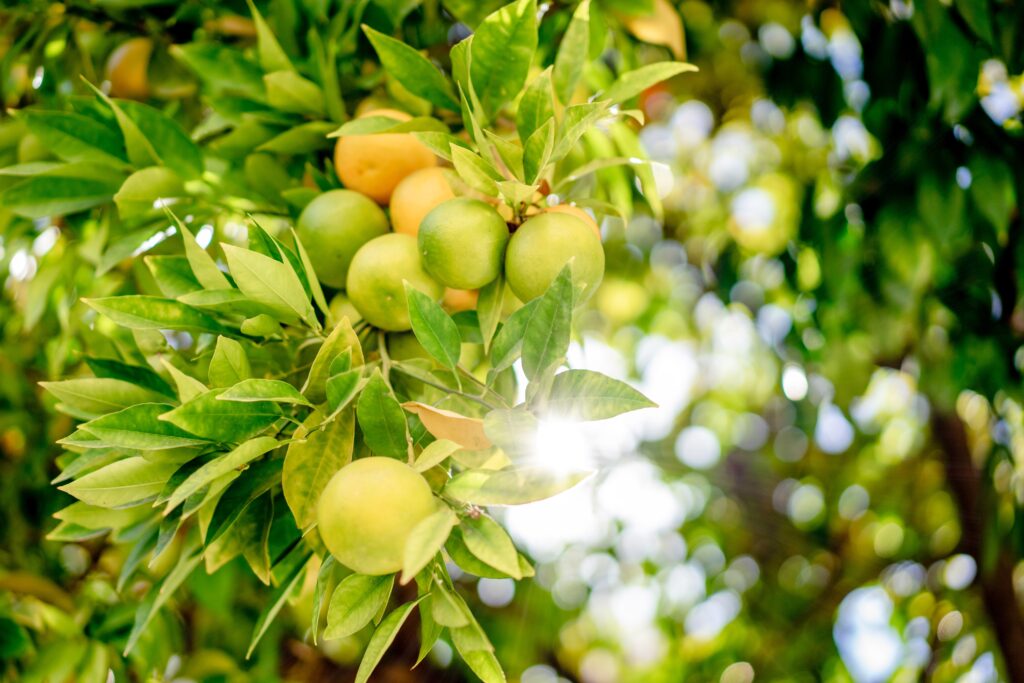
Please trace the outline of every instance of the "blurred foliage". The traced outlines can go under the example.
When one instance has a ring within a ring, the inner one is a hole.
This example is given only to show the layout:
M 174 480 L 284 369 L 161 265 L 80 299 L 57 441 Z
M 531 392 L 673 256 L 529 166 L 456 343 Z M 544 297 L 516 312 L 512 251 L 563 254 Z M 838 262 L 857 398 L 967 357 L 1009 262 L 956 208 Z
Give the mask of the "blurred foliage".
M 508 511 L 503 520 L 537 563 L 537 579 L 510 588 L 499 580 L 462 577 L 512 679 L 526 683 L 683 680 L 990 681 L 1024 679 L 1024 628 L 1020 613 L 1022 399 L 1019 392 L 1022 330 L 1020 213 L 1023 13 L 1011 3 L 975 0 L 819 5 L 785 1 L 709 3 L 682 1 L 687 57 L 701 72 L 645 92 L 642 143 L 652 158 L 666 216 L 661 220 L 642 203 L 623 220 L 610 211 L 602 223 L 609 269 L 574 346 L 573 364 L 631 379 L 661 407 L 590 427 L 552 426 L 559 452 L 603 469 L 589 484 L 543 504 Z M 76 298 L 115 291 L 146 272 L 120 259 L 93 278 L 106 248 L 107 216 L 57 226 L 12 221 L 4 230 L 2 470 L 3 656 L 23 657 L 43 643 L 59 643 L 80 669 L 117 663 L 116 651 L 89 644 L 124 641 L 133 614 L 114 599 L 101 541 L 60 546 L 40 541 L 65 498 L 51 491 L 53 439 L 69 432 L 72 422 L 42 405 L 36 381 L 61 375 L 85 338 Z M 200 3 L 110 10 L 69 3 L 62 12 L 21 3 L 4 14 L 4 97 L 8 107 L 80 91 L 78 73 L 95 83 L 105 55 L 128 35 L 152 34 L 158 56 L 174 42 L 252 47 L 252 33 L 227 30 L 226 15 L 247 15 L 245 5 L 215 11 Z M 198 573 L 174 613 L 161 616 L 160 633 L 126 664 L 140 677 L 169 668 L 166 678 L 315 677 L 329 671 L 291 616 L 263 641 L 256 665 L 239 663 L 262 598 L 231 563 L 208 579 Z M 630 172 L 608 167 L 575 188 L 575 195 L 630 209 L 640 197 Z M 164 108 L 181 121 L 194 121 L 217 104 L 183 88 Z M 5 165 L 34 158 L 31 141 L 17 125 L 5 129 Z M 342 65 L 343 93 L 355 101 L 381 87 Z M 437 646 L 429 680 L 460 679 L 444 646 Z M 580 149 L 628 148 L 612 126 L 602 138 L 582 140 Z M 642 62 L 668 48 L 649 44 L 605 56 Z M 318 3 L 281 3 L 267 13 L 276 26 L 297 26 L 286 8 Z M 220 237 L 262 205 L 263 198 L 215 226 Z M 329 657 L 350 664 L 359 654 L 327 643 Z M 311 43 L 296 38 L 287 52 L 300 55 Z M 424 46 L 445 39 L 440 34 L 419 36 Z M 241 115 L 234 126 L 265 126 Z M 231 165 L 244 173 L 244 152 Z

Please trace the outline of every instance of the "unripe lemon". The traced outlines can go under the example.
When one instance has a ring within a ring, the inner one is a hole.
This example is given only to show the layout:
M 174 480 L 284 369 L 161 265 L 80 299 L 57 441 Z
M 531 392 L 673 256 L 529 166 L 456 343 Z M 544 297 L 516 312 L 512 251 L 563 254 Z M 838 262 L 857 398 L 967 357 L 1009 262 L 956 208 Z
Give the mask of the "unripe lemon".
M 372 239 L 357 252 L 350 265 L 347 280 L 347 293 L 351 302 L 366 320 L 376 327 L 390 331 L 403 331 L 411 329 L 403 280 L 408 281 L 411 286 L 436 300 L 440 299 L 443 293 L 443 286 L 431 277 L 422 267 L 415 238 L 408 235 L 393 233 Z
M 361 320 L 361 316 L 344 293 L 339 292 L 329 301 L 327 320 L 328 328 L 331 329 L 341 322 L 342 318 L 348 318 L 350 324 L 354 324 Z
M 313 199 L 300 214 L 297 224 L 297 233 L 310 259 L 319 280 L 330 287 L 341 289 L 345 284 L 350 264 L 356 252 L 371 239 L 388 233 L 389 229 L 387 218 L 383 210 L 371 200 L 357 192 L 341 189 L 326 192 Z
M 567 213 L 549 212 L 543 213 L 524 222 L 512 236 L 508 246 L 505 264 L 507 282 L 518 298 L 527 302 L 543 294 L 565 265 L 572 259 L 573 282 L 578 286 L 583 285 L 583 299 L 590 298 L 603 276 L 605 259 L 601 242 L 590 227 L 582 220 Z
M 358 573 L 368 575 L 382 575 L 396 572 L 402 569 L 405 544 L 414 527 L 437 509 L 429 484 L 421 475 L 403 462 L 388 457 L 369 457 L 355 460 L 338 471 L 327 484 L 318 502 L 318 527 L 321 538 L 331 553 L 340 563 Z
M 110 54 L 106 66 L 106 77 L 110 84 L 110 96 L 129 99 L 144 100 L 149 97 L 150 90 L 147 72 L 153 48 L 153 41 L 145 37 L 138 37 L 127 40 Z
M 431 359 L 431 357 L 417 339 L 413 333 L 406 332 L 402 333 L 389 334 L 387 338 L 387 346 L 389 355 L 392 360 L 403 361 L 418 359 Z
M 416 170 L 436 166 L 436 157 L 428 148 L 409 133 L 349 136 L 340 137 L 336 145 L 334 159 L 338 176 L 346 187 L 361 192 L 383 205 L 388 204 L 395 188 L 399 182 Z M 367 112 L 364 116 L 385 116 L 405 121 L 412 117 L 398 110 L 380 109 Z
M 454 198 L 431 210 L 422 221 L 418 235 L 419 248 L 425 269 L 446 286 L 458 289 L 477 289 L 492 281 L 499 275 L 509 235 L 507 224 L 492 206 L 479 200 L 468 198 Z
M 390 214 L 394 231 L 416 236 L 423 219 L 431 210 L 448 200 L 456 198 L 447 178 L 447 170 L 434 167 L 416 171 L 405 178 L 396 186 L 390 201 Z
M 581 219 L 591 228 L 600 240 L 601 234 L 600 227 L 593 217 L 583 209 L 577 206 L 568 204 L 560 204 L 542 209 L 542 213 L 561 213 L 571 215 Z

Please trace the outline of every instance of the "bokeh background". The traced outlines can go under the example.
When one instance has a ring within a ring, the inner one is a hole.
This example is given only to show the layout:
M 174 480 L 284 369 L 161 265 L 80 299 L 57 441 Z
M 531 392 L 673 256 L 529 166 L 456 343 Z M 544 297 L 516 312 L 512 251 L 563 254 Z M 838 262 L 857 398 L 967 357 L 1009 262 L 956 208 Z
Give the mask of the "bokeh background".
M 648 681 L 963 681 L 1023 681 L 1024 421 L 1021 387 L 1024 263 L 1018 198 L 1024 189 L 1021 131 L 1024 11 L 1004 0 L 849 2 L 686 0 L 675 4 L 685 25 L 687 58 L 701 70 L 644 93 L 641 144 L 651 159 L 666 215 L 658 221 L 638 201 L 626 220 L 609 216 L 602 225 L 610 269 L 582 324 L 569 361 L 634 383 L 660 406 L 587 426 L 546 422 L 541 445 L 568 466 L 598 467 L 599 475 L 550 501 L 509 509 L 502 519 L 538 566 L 533 581 L 460 578 L 512 679 L 526 683 Z M 36 680 L 105 680 L 107 648 L 130 630 L 135 608 L 117 598 L 115 561 L 95 539 L 65 544 L 44 540 L 66 498 L 48 483 L 56 474 L 54 441 L 71 429 L 35 384 L 63 372 L 82 334 L 71 293 L 112 291 L 130 274 L 112 267 L 95 279 L 98 254 L 45 220 L 25 229 L 7 220 L 0 248 L 0 568 L 0 675 L 14 676 L 16 662 L 34 661 Z M 171 609 L 162 612 L 127 666 L 135 679 L 187 681 L 348 680 L 362 644 L 341 640 L 315 648 L 303 639 L 309 599 L 288 608 L 249 663 L 241 658 L 266 592 L 234 563 L 211 575 L 195 574 Z M 128 36 L 156 31 L 168 14 L 156 8 L 147 20 L 104 25 L 90 4 L 23 3 L 0 10 L 0 64 L 5 104 L 13 107 L 68 88 L 81 66 L 60 66 L 89 40 L 100 55 Z M 380 673 L 381 680 L 472 680 L 442 641 L 424 668 L 407 672 L 417 644 L 399 642 Z M 633 208 L 638 188 L 631 170 L 604 168 L 578 194 Z M 20 134 L 4 132 L 5 166 L 26 152 Z M 622 134 L 612 126 L 583 139 L 598 149 Z M 219 16 L 211 5 L 196 3 L 196 12 Z M 125 243 L 123 256 L 145 245 Z

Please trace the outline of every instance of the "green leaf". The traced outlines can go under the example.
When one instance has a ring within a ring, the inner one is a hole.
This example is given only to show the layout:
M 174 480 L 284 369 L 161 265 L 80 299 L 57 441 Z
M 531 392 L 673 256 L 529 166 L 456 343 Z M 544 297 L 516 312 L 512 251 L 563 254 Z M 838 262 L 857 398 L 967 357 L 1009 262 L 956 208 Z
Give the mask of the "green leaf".
M 414 608 L 422 601 L 423 596 L 415 601 L 400 606 L 386 616 L 370 638 L 357 671 L 355 683 L 366 683 L 388 648 L 394 641 L 400 629 Z
M 326 391 L 328 406 L 332 413 L 348 405 L 361 388 L 361 371 L 357 369 L 341 372 L 333 375 L 327 380 Z
M 81 114 L 65 112 L 33 110 L 29 109 L 23 112 L 28 129 L 53 153 L 65 161 L 74 162 L 90 162 L 110 164 L 121 166 L 127 164 L 127 159 L 123 141 L 117 130 L 104 125 L 93 118 Z
M 528 378 L 533 379 L 562 361 L 567 353 L 570 340 L 574 294 L 572 282 L 571 263 L 565 266 L 548 289 L 539 299 L 536 307 L 527 322 L 523 334 L 522 358 L 524 371 Z
M 297 255 L 313 298 L 319 308 L 325 315 L 330 311 L 319 281 L 307 252 L 301 242 L 296 231 L 292 227 L 291 234 L 294 242 L 295 252 Z
M 266 73 L 281 70 L 293 70 L 294 68 L 268 24 L 253 2 L 248 0 L 249 8 L 256 26 L 257 34 L 257 51 L 260 65 Z
M 477 304 L 478 324 L 485 353 L 489 352 L 491 342 L 501 318 L 504 303 L 505 279 L 502 273 L 497 278 L 480 289 Z
M 176 215 L 170 214 L 175 221 L 182 238 L 186 255 L 194 275 L 203 287 L 209 290 L 224 289 L 229 289 L 231 285 L 208 252 L 200 246 L 192 234 Z
M 246 660 L 250 657 L 261 639 L 278 614 L 292 595 L 300 589 L 304 575 L 305 561 L 297 563 L 290 571 L 274 593 L 258 620 L 246 656 Z
M 34 219 L 48 216 L 70 214 L 107 203 L 111 200 L 122 184 L 124 175 L 106 166 L 79 163 L 63 165 L 26 178 L 10 186 L 0 194 L 0 205 L 18 215 Z
M 122 380 L 106 378 L 80 378 L 53 382 L 39 382 L 41 386 L 55 396 L 77 416 L 90 419 L 142 403 L 156 403 L 165 400 L 164 395 Z
M 562 103 L 568 104 L 583 72 L 583 68 L 588 60 L 589 44 L 589 0 L 585 0 L 577 6 L 572 19 L 562 39 L 554 64 L 552 77 L 555 93 Z
M 533 133 L 548 121 L 554 119 L 554 109 L 552 75 L 552 67 L 542 72 L 530 83 L 519 100 L 516 118 L 517 131 L 524 146 Z
M 198 436 L 223 443 L 237 443 L 249 439 L 268 427 L 281 417 L 281 410 L 275 403 L 267 401 L 246 402 L 218 401 L 218 397 L 225 389 L 212 389 L 192 399 L 181 406 L 161 415 L 160 419 Z
M 93 471 L 122 458 L 124 454 L 123 450 L 114 448 L 102 448 L 85 452 L 79 455 L 62 469 L 60 474 L 49 482 L 54 485 L 76 478 L 80 475 Z
M 485 433 L 490 440 L 499 447 L 512 459 L 525 458 L 532 456 L 534 448 L 534 441 L 538 426 L 538 422 L 535 416 L 521 406 L 513 409 L 502 409 L 490 411 L 485 417 L 483 425 Z
M 400 120 L 387 115 L 373 115 L 355 119 L 344 124 L 327 137 L 359 136 L 383 134 L 412 133 L 425 133 L 437 135 L 449 135 L 447 126 L 437 119 L 426 116 L 420 116 L 407 120 Z
M 155 614 L 184 582 L 198 566 L 202 559 L 202 552 L 193 553 L 190 547 L 187 552 L 183 552 L 176 566 L 161 583 L 152 587 L 146 597 L 137 609 L 134 623 L 123 653 L 126 658 L 132 651 Z
M 403 566 L 400 583 L 405 584 L 424 568 L 442 548 L 447 540 L 452 528 L 458 523 L 458 519 L 454 512 L 445 504 L 440 504 L 437 511 L 420 521 L 412 530 L 406 541 L 403 558 Z
M 496 505 L 519 505 L 546 499 L 571 488 L 588 477 L 591 472 L 581 472 L 563 475 L 559 475 L 547 467 L 528 467 L 524 468 L 497 470 L 467 470 L 456 475 L 445 485 L 444 494 L 457 501 L 485 506 Z M 552 463 L 552 467 L 557 469 L 558 463 Z
M 229 388 L 218 396 L 218 400 L 246 402 L 264 401 L 311 406 L 313 405 L 296 389 L 292 385 L 280 380 L 251 378 L 242 381 Z
M 270 496 L 262 496 L 251 504 L 240 519 L 234 530 L 236 537 L 240 539 L 243 547 L 242 554 L 247 563 L 260 581 L 265 585 L 271 585 L 271 563 L 269 543 L 274 517 L 274 498 Z
M 470 149 L 469 144 L 464 140 L 454 136 L 446 132 L 421 131 L 411 133 L 415 138 L 429 148 L 436 155 L 450 162 L 452 161 L 451 149 L 454 146 Z
M 305 529 L 315 522 L 318 501 L 327 483 L 334 474 L 351 461 L 354 445 L 355 418 L 353 410 L 346 410 L 322 427 L 311 432 L 325 417 L 319 412 L 312 413 L 293 435 L 293 442 L 289 444 L 283 466 L 282 485 L 284 496 L 299 528 Z
M 331 122 L 323 121 L 310 121 L 293 127 L 258 145 L 254 150 L 258 151 L 292 155 L 309 154 L 330 147 L 332 143 L 327 137 L 337 126 Z
M 150 389 L 165 396 L 172 398 L 176 397 L 174 390 L 164 379 L 151 368 L 122 362 L 114 359 L 85 357 L 84 360 L 92 372 L 99 378 L 117 379 Z
M 113 446 L 135 450 L 159 450 L 207 444 L 206 440 L 198 438 L 158 418 L 169 410 L 170 406 L 154 403 L 147 403 L 133 406 L 80 425 L 80 429 Z
M 330 586 L 334 584 L 334 577 L 340 570 L 340 566 L 332 555 L 328 555 L 321 565 L 315 585 L 312 612 L 312 621 L 310 631 L 314 645 L 318 642 L 319 627 L 322 616 L 323 599 Z
M 239 289 L 249 298 L 273 310 L 287 320 L 299 319 L 311 324 L 316 323 L 309 297 L 297 275 L 290 265 L 249 250 L 223 243 L 223 248 L 231 273 L 234 277 Z
M 979 211 L 1001 235 L 1005 233 L 1015 206 L 1017 205 L 1014 186 L 1014 175 L 1008 164 L 997 158 L 973 154 L 968 167 L 971 173 L 970 194 Z
M 166 481 L 177 468 L 177 464 L 151 462 L 140 456 L 134 456 L 115 462 L 83 476 L 74 482 L 58 487 L 86 504 L 109 508 L 126 506 L 143 502 L 158 495 Z
M 306 380 L 301 390 L 313 403 L 320 403 L 326 399 L 326 383 L 330 375 L 331 364 L 336 358 L 347 350 L 351 353 L 351 362 L 353 366 L 361 366 L 364 362 L 362 349 L 358 338 L 346 316 L 337 325 L 321 346 L 313 362 Z
M 385 70 L 408 90 L 416 96 L 424 98 L 438 107 L 455 111 L 460 110 L 451 86 L 442 72 L 416 50 L 402 42 L 364 25 L 362 28 L 376 51 Z
M 379 576 L 370 576 L 358 574 L 351 574 L 339 583 L 330 600 L 327 616 L 327 625 L 323 635 L 324 639 L 334 639 L 347 637 L 356 633 L 372 621 L 376 614 L 384 609 L 391 594 L 394 580 L 394 574 Z
M 447 439 L 437 439 L 424 448 L 414 463 L 414 468 L 419 472 L 424 472 L 440 464 L 455 452 L 462 448 L 459 444 Z
M 491 518 L 481 515 L 475 519 L 469 518 L 465 519 L 461 525 L 463 541 L 471 553 L 486 564 L 517 579 L 522 578 L 517 552 L 512 541 L 502 527 Z
M 375 369 L 373 374 L 360 395 L 356 408 L 359 425 L 363 432 L 364 439 L 370 450 L 377 454 L 400 459 L 406 459 L 408 444 L 407 426 L 404 411 L 385 382 L 379 369 Z
M 251 377 L 251 368 L 247 355 L 239 342 L 223 336 L 218 336 L 215 350 L 210 362 L 208 372 L 210 386 L 216 388 L 229 387 Z
M 524 179 L 523 158 L 523 148 L 517 142 L 508 140 L 485 129 L 484 134 L 498 155 L 505 167 L 513 177 L 520 179 Z
M 192 179 L 201 175 L 203 168 L 202 155 L 198 147 L 178 124 L 163 112 L 142 103 L 130 101 L 118 101 L 118 107 L 130 118 L 155 154 L 154 160 L 174 171 L 184 179 Z
M 325 107 L 323 91 L 318 85 L 304 78 L 291 69 L 277 71 L 264 75 L 264 81 L 267 92 L 267 101 L 274 108 L 284 112 L 316 116 L 325 116 Z
M 487 161 L 477 154 L 463 147 L 453 144 L 450 149 L 452 161 L 456 172 L 466 184 L 477 191 L 489 196 L 495 196 L 499 194 L 496 181 L 502 178 Z
M 191 495 L 220 477 L 247 465 L 252 461 L 277 447 L 279 443 L 276 439 L 269 437 L 258 437 L 243 443 L 230 452 L 218 456 L 201 466 L 186 479 L 174 492 L 170 498 L 164 511 L 165 515 L 175 508 Z
M 635 97 L 648 88 L 672 77 L 685 72 L 694 72 L 698 70 L 696 66 L 682 62 L 659 62 L 641 67 L 623 74 L 601 95 L 601 99 L 610 101 L 611 104 L 617 104 Z
M 483 683 L 506 683 L 506 677 L 499 661 L 493 652 L 485 650 L 474 650 L 466 652 L 460 652 L 461 656 L 473 672 L 480 678 Z
M 458 628 L 470 624 L 471 613 L 463 598 L 456 592 L 440 581 L 435 581 L 435 586 L 431 594 L 431 616 L 440 625 L 451 628 Z
M 244 334 L 254 336 L 269 337 L 281 334 L 281 326 L 274 317 L 266 314 L 259 314 L 254 316 L 247 318 L 240 323 L 240 331 Z
M 205 541 L 208 546 L 218 540 L 225 531 L 229 530 L 249 504 L 278 484 L 281 479 L 281 465 L 279 461 L 271 460 L 257 460 L 249 469 L 244 477 L 240 477 L 233 481 L 219 498 L 207 528 Z
M 554 152 L 555 136 L 555 123 L 552 117 L 534 131 L 526 141 L 524 155 L 524 176 L 530 182 L 536 182 L 540 179 Z
M 655 406 L 655 404 L 634 388 L 625 383 L 590 370 L 569 370 L 555 375 L 550 393 L 544 405 L 547 410 L 561 417 L 586 420 L 603 420 L 626 412 Z
M 550 162 L 558 162 L 568 154 L 586 131 L 592 128 L 596 121 L 607 115 L 610 105 L 608 101 L 601 101 L 597 102 L 589 102 L 570 106 L 566 109 L 557 133 L 554 148 L 550 156 Z
M 158 286 L 163 294 L 170 298 L 175 298 L 201 289 L 201 286 L 194 276 L 186 258 L 182 256 L 160 255 L 146 255 L 144 260 Z
M 486 18 L 475 30 L 471 47 L 470 74 L 474 89 L 480 98 L 488 117 L 492 117 L 504 104 L 510 102 L 522 88 L 525 82 L 538 45 L 538 21 L 536 0 L 519 0 L 503 7 Z
M 456 324 L 438 303 L 406 282 L 405 287 L 409 314 L 413 332 L 416 338 L 427 352 L 443 365 L 454 370 L 458 363 L 461 351 L 461 338 Z
M 466 572 L 482 578 L 511 578 L 507 574 L 491 567 L 474 556 L 465 545 L 460 528 L 456 527 L 453 531 L 446 546 L 446 550 L 456 565 Z M 533 576 L 533 569 L 525 559 L 519 555 L 519 570 L 523 577 Z
M 490 351 L 490 359 L 492 367 L 492 372 L 496 373 L 509 367 L 515 362 L 520 352 L 526 327 L 539 303 L 539 299 L 534 299 L 512 313 L 495 335 Z
M 225 333 L 229 330 L 212 317 L 198 309 L 175 300 L 143 295 L 127 295 L 94 299 L 82 299 L 85 303 L 117 324 L 131 329 L 142 330 L 158 330 L 165 329 L 198 332 Z
M 139 522 L 148 517 L 152 510 L 148 506 L 142 505 L 112 509 L 92 505 L 82 502 L 76 502 L 54 513 L 53 517 L 59 520 L 76 524 L 89 529 L 119 529 Z
M 177 396 L 181 402 L 186 402 L 208 390 L 208 387 L 198 380 L 186 374 L 176 367 L 170 364 L 167 359 L 161 359 L 162 363 L 172 377 L 177 389 Z
M 167 168 L 155 166 L 137 171 L 127 178 L 113 198 L 121 218 L 129 218 L 144 215 L 167 203 L 174 198 L 186 195 L 183 182 L 174 171 Z

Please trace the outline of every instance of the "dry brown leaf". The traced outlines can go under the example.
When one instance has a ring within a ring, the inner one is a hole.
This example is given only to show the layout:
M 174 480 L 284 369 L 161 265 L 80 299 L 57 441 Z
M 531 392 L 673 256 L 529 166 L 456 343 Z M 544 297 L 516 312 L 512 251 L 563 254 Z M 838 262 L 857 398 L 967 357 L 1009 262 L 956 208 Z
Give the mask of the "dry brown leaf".
M 455 412 L 433 407 L 419 402 L 412 401 L 401 404 L 404 409 L 418 416 L 428 431 L 436 438 L 450 440 L 469 450 L 481 450 L 489 448 L 493 445 L 484 432 L 482 420 L 461 415 Z

